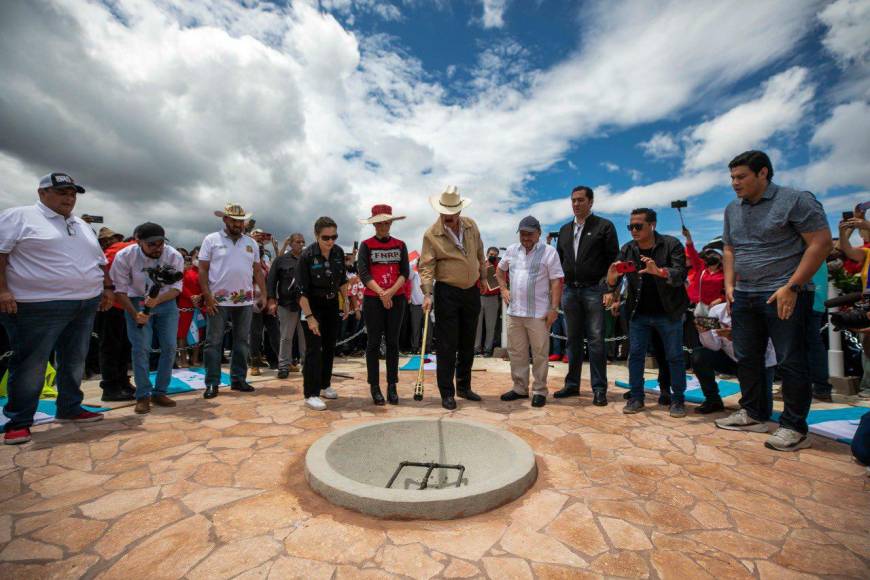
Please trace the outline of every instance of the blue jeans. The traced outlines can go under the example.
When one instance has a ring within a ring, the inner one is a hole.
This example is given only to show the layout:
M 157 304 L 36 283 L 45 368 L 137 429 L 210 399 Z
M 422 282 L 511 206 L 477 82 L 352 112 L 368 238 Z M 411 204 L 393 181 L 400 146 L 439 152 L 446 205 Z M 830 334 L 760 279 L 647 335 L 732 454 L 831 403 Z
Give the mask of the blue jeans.
M 151 309 L 149 321 L 142 328 L 138 328 L 134 318 L 125 310 L 127 333 L 131 344 L 136 400 L 151 397 L 153 391 L 160 394 L 166 394 L 170 383 L 177 344 L 176 338 L 179 314 L 175 300 L 170 300 Z M 156 382 L 153 387 L 150 378 L 150 359 L 152 340 L 156 332 L 160 351 Z M 130 301 L 137 310 L 141 310 L 142 298 L 131 297 Z
M 69 300 L 28 303 L 19 302 L 17 315 L 0 314 L 0 321 L 6 329 L 10 344 L 14 350 L 9 366 L 8 400 L 3 413 L 10 420 L 5 426 L 6 431 L 30 427 L 44 386 L 46 365 L 52 350 L 56 350 L 57 360 L 57 418 L 71 418 L 82 412 L 83 394 L 80 387 L 95 317 L 101 297 L 85 300 Z
M 250 347 L 250 329 L 253 310 L 253 306 L 218 306 L 214 315 L 208 315 L 207 320 L 206 342 L 204 352 L 204 360 L 206 371 L 205 382 L 206 386 L 220 386 L 220 378 L 224 331 L 227 321 L 231 322 L 232 326 L 231 384 L 240 384 L 245 381 L 248 369 L 247 364 Z
M 766 304 L 772 292 L 755 292 L 735 291 L 732 309 L 732 334 L 741 390 L 740 406 L 756 421 L 765 421 L 769 419 L 771 406 L 766 386 L 765 371 L 765 355 L 769 339 L 773 344 L 782 381 L 782 393 L 784 408 L 780 421 L 780 425 L 804 434 L 809 430 L 806 421 L 812 399 L 812 389 L 808 366 L 807 351 L 807 318 L 811 311 L 813 293 L 804 291 L 798 293 L 794 311 L 788 319 L 782 320 L 778 318 L 776 304 Z
M 644 400 L 644 375 L 645 359 L 653 330 L 660 335 L 664 347 L 671 378 L 671 390 L 672 402 L 679 403 L 684 402 L 684 394 L 686 389 L 685 358 L 683 354 L 683 323 L 682 318 L 674 320 L 667 316 L 653 316 L 641 314 L 637 314 L 630 320 L 629 331 L 629 378 L 631 399 Z
M 573 288 L 569 286 L 565 288 L 562 298 L 562 308 L 564 312 L 567 330 L 567 346 L 569 361 L 569 368 L 565 380 L 565 387 L 573 389 L 579 388 L 583 358 L 584 339 L 586 339 L 590 370 L 591 385 L 593 392 L 606 392 L 607 388 L 604 309 L 603 304 L 603 292 L 600 286 L 581 288 Z
M 821 333 L 821 329 L 825 322 L 825 314 L 811 309 L 806 321 L 807 350 L 809 369 L 814 394 L 821 395 L 830 395 L 832 391 L 832 386 L 829 381 L 828 355 Z

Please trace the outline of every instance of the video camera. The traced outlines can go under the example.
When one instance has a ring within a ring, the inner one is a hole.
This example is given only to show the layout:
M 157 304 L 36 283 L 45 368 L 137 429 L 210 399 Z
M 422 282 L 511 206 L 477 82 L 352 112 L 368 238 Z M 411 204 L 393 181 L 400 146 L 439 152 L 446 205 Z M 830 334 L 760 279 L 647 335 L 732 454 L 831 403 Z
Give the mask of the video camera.
M 145 271 L 149 277 L 153 284 L 149 291 L 149 297 L 153 299 L 157 297 L 161 289 L 166 286 L 174 284 L 183 278 L 183 273 L 176 271 L 171 265 L 164 265 L 151 268 L 146 268 Z M 143 309 L 144 314 L 149 314 L 151 309 L 146 305 Z M 136 326 L 140 328 L 144 325 L 140 324 Z
M 831 313 L 829 317 L 835 331 L 845 330 L 857 330 L 870 327 L 870 320 L 867 315 L 870 310 L 870 297 L 859 292 L 855 292 L 826 300 L 824 304 L 826 308 L 834 308 L 842 306 L 851 306 L 852 308 L 845 312 L 837 312 Z

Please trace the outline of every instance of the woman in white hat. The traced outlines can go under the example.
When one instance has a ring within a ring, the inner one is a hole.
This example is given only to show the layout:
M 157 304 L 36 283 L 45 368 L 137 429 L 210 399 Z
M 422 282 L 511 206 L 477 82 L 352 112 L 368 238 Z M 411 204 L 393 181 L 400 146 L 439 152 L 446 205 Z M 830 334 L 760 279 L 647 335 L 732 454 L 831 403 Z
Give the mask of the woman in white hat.
M 357 271 L 361 281 L 365 284 L 363 312 L 367 331 L 367 345 L 366 352 L 367 378 L 375 405 L 384 405 L 385 401 L 379 385 L 379 349 L 382 335 L 386 344 L 387 398 L 390 404 L 398 404 L 397 384 L 399 351 L 398 346 L 399 334 L 408 297 L 405 283 L 410 276 L 408 253 L 405 243 L 391 236 L 390 229 L 393 222 L 406 216 L 394 216 L 391 207 L 385 204 L 372 206 L 372 214 L 369 218 L 360 220 L 360 223 L 374 225 L 375 235 L 361 243 L 357 259 Z

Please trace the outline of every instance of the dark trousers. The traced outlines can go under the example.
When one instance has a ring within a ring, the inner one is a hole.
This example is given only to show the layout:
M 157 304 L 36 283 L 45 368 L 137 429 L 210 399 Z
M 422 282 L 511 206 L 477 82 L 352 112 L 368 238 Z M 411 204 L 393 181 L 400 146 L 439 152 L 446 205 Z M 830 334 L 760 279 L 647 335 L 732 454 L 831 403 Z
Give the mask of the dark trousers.
M 19 302 L 16 315 L 0 314 L 0 322 L 5 328 L 14 351 L 9 364 L 8 400 L 2 413 L 10 420 L 5 426 L 6 431 L 30 427 L 44 386 L 46 367 L 51 351 L 55 350 L 57 359 L 56 376 L 58 394 L 57 403 L 57 418 L 72 418 L 82 412 L 83 393 L 80 388 L 94 320 L 100 301 L 98 296 L 88 300 L 67 300 L 25 303 Z
M 870 466 L 870 410 L 861 417 L 857 430 L 852 441 L 851 448 L 854 458 L 864 465 Z
M 698 347 L 693 350 L 692 357 L 694 374 L 697 377 L 706 400 L 714 402 L 721 400 L 715 373 L 721 373 L 733 375 L 737 373 L 737 363 L 730 358 L 723 350 L 713 351 L 703 347 Z
M 773 342 L 782 383 L 782 393 L 784 408 L 780 421 L 781 426 L 806 434 L 808 430 L 806 419 L 809 412 L 812 399 L 812 389 L 807 360 L 806 319 L 810 312 L 813 296 L 812 292 L 799 292 L 793 314 L 786 320 L 778 319 L 776 303 L 766 304 L 772 292 L 753 292 L 735 291 L 732 309 L 732 331 L 735 353 L 738 363 L 738 374 L 741 390 L 740 406 L 756 421 L 767 421 L 770 417 L 765 375 L 765 355 L 769 339 Z
M 101 323 L 100 332 L 100 365 L 102 376 L 100 386 L 104 391 L 116 392 L 131 386 L 128 371 L 131 359 L 131 344 L 128 338 L 126 321 L 124 311 L 113 307 L 107 311 L 98 314 Z
M 280 331 L 277 317 L 263 312 L 258 313 L 252 313 L 251 324 L 250 355 L 252 361 L 262 358 L 264 351 L 263 347 L 264 337 L 268 340 L 268 345 L 271 349 L 277 360 L 277 355 L 280 349 Z
M 340 324 L 339 303 L 337 298 L 329 299 L 313 297 L 309 297 L 309 303 L 313 316 L 318 322 L 320 335 L 315 335 L 309 328 L 307 322 L 303 322 L 306 343 L 305 358 L 303 369 L 303 389 L 305 398 L 320 396 L 320 390 L 330 387 L 336 343 Z
M 565 380 L 565 386 L 574 389 L 579 388 L 583 359 L 584 340 L 586 341 L 590 370 L 591 385 L 594 392 L 607 392 L 604 312 L 602 289 L 598 286 L 584 288 L 566 287 L 562 299 L 562 308 L 564 312 L 567 329 L 567 346 L 569 361 L 569 368 Z
M 226 324 L 231 321 L 232 327 L 232 339 L 230 368 L 231 384 L 239 384 L 245 382 L 248 368 L 247 363 L 250 347 L 249 343 L 251 318 L 253 306 L 217 306 L 215 314 L 207 316 L 206 342 L 204 352 L 204 363 L 206 371 L 205 384 L 209 386 L 219 386 L 221 381 L 221 364 Z
M 442 398 L 455 395 L 456 391 L 461 393 L 471 389 L 471 372 L 474 356 L 474 345 L 477 321 L 481 309 L 479 291 L 475 285 L 465 290 L 442 283 L 435 283 L 434 295 L 435 332 L 437 343 L 437 375 L 438 387 Z
M 662 338 L 671 377 L 671 393 L 673 402 L 683 403 L 686 386 L 685 361 L 682 350 L 683 340 L 683 330 L 682 319 L 675 320 L 665 315 L 654 316 L 639 314 L 635 314 L 630 321 L 630 339 L 628 364 L 632 399 L 644 400 L 644 371 L 645 359 L 651 337 L 656 331 Z
M 657 378 L 661 395 L 670 396 L 671 390 L 671 376 L 670 367 L 662 338 L 658 330 L 654 330 L 650 336 L 650 349 L 656 362 L 658 370 L 658 374 Z
M 393 296 L 391 309 L 386 309 L 379 297 L 365 296 L 363 312 L 365 319 L 367 338 L 366 356 L 367 378 L 368 384 L 374 387 L 379 386 L 379 351 L 382 335 L 386 345 L 386 367 L 387 383 L 393 385 L 398 383 L 398 369 L 399 353 L 398 342 L 406 301 L 405 297 Z
M 828 354 L 822 336 L 821 329 L 825 322 L 825 312 L 818 312 L 812 309 L 807 317 L 806 329 L 809 371 L 812 383 L 813 393 L 820 395 L 830 395 L 832 391 L 832 386 L 829 381 Z
M 418 305 L 410 304 L 409 307 L 411 330 L 411 350 L 415 352 L 419 352 L 421 347 L 422 337 L 423 313 L 422 306 Z

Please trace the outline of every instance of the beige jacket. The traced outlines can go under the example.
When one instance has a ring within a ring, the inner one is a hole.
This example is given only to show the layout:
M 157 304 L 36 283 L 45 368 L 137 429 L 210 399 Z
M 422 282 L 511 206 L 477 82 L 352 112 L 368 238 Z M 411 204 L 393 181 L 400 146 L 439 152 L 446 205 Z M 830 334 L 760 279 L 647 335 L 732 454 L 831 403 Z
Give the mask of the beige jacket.
M 471 218 L 460 217 L 463 234 L 463 252 L 456 245 L 453 237 L 446 232 L 439 216 L 437 220 L 424 234 L 421 254 L 418 264 L 418 269 L 424 294 L 430 294 L 436 281 L 463 289 L 471 288 L 485 275 L 487 262 L 485 261 L 483 245 L 477 225 Z

